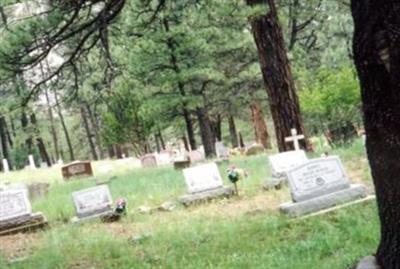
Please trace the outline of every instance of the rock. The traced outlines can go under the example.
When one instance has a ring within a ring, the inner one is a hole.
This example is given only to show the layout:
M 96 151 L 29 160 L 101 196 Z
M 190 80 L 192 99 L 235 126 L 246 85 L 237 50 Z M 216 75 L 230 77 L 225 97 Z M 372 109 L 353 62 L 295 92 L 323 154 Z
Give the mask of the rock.
M 253 145 L 249 147 L 246 151 L 246 156 L 249 156 L 256 155 L 264 153 L 265 149 L 263 146 L 264 145 L 258 144 L 253 144 Z
M 147 233 L 143 234 L 136 235 L 131 237 L 130 240 L 133 244 L 140 244 L 147 239 L 151 238 L 152 236 L 151 234 Z
M 152 210 L 150 207 L 146 206 L 142 206 L 138 207 L 137 211 L 142 214 L 150 214 Z
M 359 262 L 359 263 L 356 268 L 357 269 L 381 269 L 381 268 L 376 262 L 376 258 L 373 256 L 368 256 L 364 258 Z
M 176 208 L 176 204 L 174 202 L 170 202 L 168 201 L 166 202 L 165 202 L 161 205 L 158 207 L 159 212 L 160 211 L 166 212 L 170 212 L 172 211 Z

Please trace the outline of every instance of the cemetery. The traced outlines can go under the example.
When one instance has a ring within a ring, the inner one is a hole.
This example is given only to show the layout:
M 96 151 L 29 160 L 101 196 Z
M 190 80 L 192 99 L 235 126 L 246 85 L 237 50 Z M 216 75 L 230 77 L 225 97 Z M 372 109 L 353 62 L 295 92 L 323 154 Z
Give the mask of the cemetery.
M 57 0 L 0 0 L 0 208 L 0 269 L 39 269 L 219 268 L 330 269 L 400 269 L 400 263 L 400 180 L 400 132 L 399 63 L 400 3 L 395 1 L 265 0 L 202 1 L 138 0 L 63 1 Z

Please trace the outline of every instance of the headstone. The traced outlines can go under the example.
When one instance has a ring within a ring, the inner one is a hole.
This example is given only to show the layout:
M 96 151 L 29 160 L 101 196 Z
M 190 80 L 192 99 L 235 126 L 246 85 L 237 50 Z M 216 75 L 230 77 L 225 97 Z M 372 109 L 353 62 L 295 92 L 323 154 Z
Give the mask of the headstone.
M 78 221 L 96 218 L 100 218 L 106 215 L 112 214 L 112 206 L 113 202 L 111 196 L 111 194 L 107 185 L 98 186 L 86 189 L 72 193 L 73 200 L 76 212 L 76 216 L 77 218 L 72 221 Z
M 232 186 L 224 186 L 217 166 L 214 162 L 193 167 L 182 170 L 187 188 L 187 194 L 183 196 L 179 199 L 185 206 L 202 201 L 220 197 L 228 197 L 234 194 L 234 190 Z
M 247 147 L 246 154 L 248 156 L 249 156 L 261 154 L 265 152 L 265 149 L 263 145 L 259 144 L 255 143 L 257 144 L 254 144 L 248 148 Z
M 2 161 L 3 167 L 3 171 L 4 173 L 8 173 L 9 171 L 9 165 L 7 159 L 3 159 Z
M 265 180 L 264 185 L 263 184 L 264 189 L 279 188 L 282 184 L 282 183 L 286 181 L 286 171 L 292 168 L 302 164 L 308 161 L 308 158 L 303 150 L 296 151 L 289 151 L 269 156 L 269 161 L 271 169 L 272 178 Z
M 28 192 L 26 188 L 22 188 L 18 189 L 10 189 L 4 190 L 0 192 L 0 235 L 4 235 L 28 230 L 32 230 L 41 227 L 45 226 L 47 222 L 46 218 L 40 213 L 32 214 L 31 205 L 28 198 Z
M 156 154 L 156 159 L 157 165 L 161 166 L 170 165 L 172 164 L 172 160 L 171 155 L 167 152 L 160 153 L 162 152 L 158 153 L 160 154 Z
M 195 163 L 204 161 L 205 159 L 204 155 L 198 150 L 193 150 L 195 151 L 192 151 L 188 153 L 189 157 L 191 163 Z
M 93 172 L 92 168 L 91 163 L 90 161 L 76 161 L 69 164 L 65 165 L 61 168 L 62 170 L 62 175 L 65 180 L 67 180 L 71 178 L 71 177 L 84 176 L 90 177 L 93 176 Z
M 303 135 L 298 135 L 297 130 L 293 128 L 292 130 L 291 128 L 291 136 L 285 138 L 285 142 L 293 142 L 294 146 L 294 148 L 296 151 L 300 150 L 299 140 L 301 140 L 305 139 L 305 136 Z
M 153 154 L 146 154 L 140 158 L 142 166 L 143 167 L 157 167 L 157 160 L 155 155 Z
M 222 141 L 219 141 L 215 143 L 215 147 L 218 160 L 219 159 L 228 159 L 229 157 L 229 153 L 227 149 L 223 143 Z
M 30 169 L 35 170 L 36 168 L 36 167 L 33 155 L 30 155 L 28 156 L 29 164 Z
M 292 216 L 299 216 L 312 213 L 338 205 L 344 203 L 353 201 L 358 199 L 365 198 L 367 194 L 365 186 L 357 184 L 351 185 L 346 175 L 342 164 L 338 156 L 334 156 L 329 157 L 314 159 L 308 161 L 287 171 L 287 176 L 291 192 L 293 202 L 284 204 L 280 207 L 282 212 Z
M 36 182 L 38 183 L 31 183 L 27 186 L 29 194 L 29 199 L 32 201 L 43 198 L 47 196 L 49 190 L 50 184 L 48 183 Z

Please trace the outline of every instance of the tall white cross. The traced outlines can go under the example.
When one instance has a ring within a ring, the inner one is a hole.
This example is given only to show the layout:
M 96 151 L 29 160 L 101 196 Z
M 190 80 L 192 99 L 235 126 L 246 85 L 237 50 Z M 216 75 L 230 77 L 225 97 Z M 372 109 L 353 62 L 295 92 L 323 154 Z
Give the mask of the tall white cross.
M 4 158 L 2 161 L 3 167 L 3 171 L 4 173 L 8 173 L 9 171 L 9 165 L 7 159 Z
M 294 127 L 293 129 L 291 129 L 291 136 L 285 138 L 285 142 L 293 142 L 295 150 L 297 151 L 300 150 L 299 140 L 301 140 L 305 139 L 305 136 L 303 135 L 298 135 L 297 131 Z

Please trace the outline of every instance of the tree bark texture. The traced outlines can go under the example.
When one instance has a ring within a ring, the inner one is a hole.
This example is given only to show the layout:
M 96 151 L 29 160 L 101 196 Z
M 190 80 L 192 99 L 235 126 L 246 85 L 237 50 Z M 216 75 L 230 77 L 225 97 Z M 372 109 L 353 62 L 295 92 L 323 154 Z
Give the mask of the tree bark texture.
M 50 101 L 49 94 L 47 89 L 45 89 L 45 94 L 47 105 L 49 121 L 50 121 L 50 131 L 52 136 L 54 148 L 55 159 L 58 160 L 60 157 L 58 141 L 58 137 L 57 132 L 55 126 L 55 122 L 53 114 L 53 110 Z
M 265 15 L 260 15 L 249 17 L 253 35 L 258 51 L 261 70 L 266 89 L 268 95 L 271 112 L 274 124 L 278 148 L 280 152 L 286 151 L 294 149 L 293 143 L 285 143 L 285 137 L 289 136 L 292 128 L 296 128 L 299 134 L 304 134 L 304 128 L 292 73 L 287 55 L 281 27 L 279 23 L 275 4 L 273 0 L 267 0 L 270 11 Z M 299 145 L 305 149 L 311 148 L 308 145 L 308 140 L 301 140 Z M 262 1 L 251 0 L 247 0 L 247 5 L 252 5 L 257 4 Z
M 197 115 L 199 124 L 201 137 L 204 148 L 205 154 L 207 158 L 210 158 L 216 155 L 215 144 L 215 138 L 207 111 L 204 107 L 198 107 L 196 110 Z
M 84 105 L 80 107 L 81 113 L 81 115 L 84 127 L 87 137 L 89 144 L 90 149 L 92 157 L 94 160 L 98 160 L 98 156 L 96 150 L 96 148 L 93 140 L 93 136 L 91 132 L 88 120 Z
M 233 148 L 237 148 L 239 146 L 238 135 L 235 122 L 234 117 L 230 115 L 228 119 L 229 130 L 231 141 L 232 146 Z
M 400 1 L 382 1 L 374 0 L 366 1 L 352 0 L 351 6 L 355 29 L 353 42 L 354 60 L 358 74 L 361 88 L 366 136 L 366 147 L 377 198 L 378 208 L 381 225 L 381 239 L 376 255 L 377 261 L 383 269 L 400 269 L 400 164 L 399 160 L 400 152 L 400 18 Z
M 271 145 L 269 135 L 267 130 L 267 126 L 264 119 L 260 104 L 257 102 L 253 102 L 250 106 L 251 109 L 252 119 L 253 124 L 255 133 L 256 142 L 264 146 L 264 148 L 271 148 Z
M 9 149 L 9 145 L 7 135 L 6 125 L 6 121 L 4 116 L 0 116 L 0 135 L 2 150 L 3 158 L 7 159 L 10 169 L 12 169 L 11 162 L 10 154 Z

